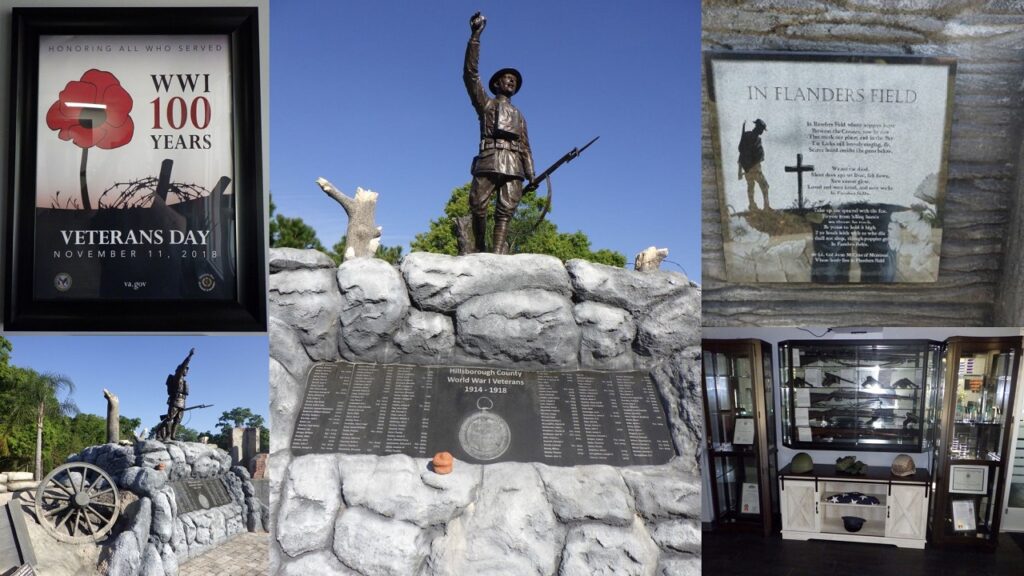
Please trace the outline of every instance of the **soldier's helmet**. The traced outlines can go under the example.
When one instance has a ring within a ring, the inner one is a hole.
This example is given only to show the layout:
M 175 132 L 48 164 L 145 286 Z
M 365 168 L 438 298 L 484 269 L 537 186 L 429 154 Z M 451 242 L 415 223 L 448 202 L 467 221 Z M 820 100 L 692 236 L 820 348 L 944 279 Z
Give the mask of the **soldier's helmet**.
M 492 93 L 497 93 L 495 89 L 498 80 L 506 73 L 512 74 L 516 79 L 516 88 L 512 95 L 515 95 L 522 88 L 522 77 L 519 71 L 514 68 L 503 68 L 494 73 L 489 80 L 488 85 Z
M 759 127 L 764 131 L 768 130 L 767 129 L 766 123 L 762 120 L 758 118 L 754 121 L 754 125 L 755 129 Z
M 900 454 L 892 461 L 891 470 L 893 475 L 903 477 L 915 474 L 916 468 L 912 457 L 906 454 Z
M 813 461 L 810 455 L 802 451 L 794 456 L 791 462 L 791 471 L 794 473 L 804 473 L 813 470 Z

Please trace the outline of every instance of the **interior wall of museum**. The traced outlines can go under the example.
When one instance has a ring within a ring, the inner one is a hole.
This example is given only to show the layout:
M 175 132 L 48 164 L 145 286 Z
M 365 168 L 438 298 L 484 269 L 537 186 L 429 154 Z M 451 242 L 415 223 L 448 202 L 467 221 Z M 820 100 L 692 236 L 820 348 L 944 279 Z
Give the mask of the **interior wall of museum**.
M 769 376 L 775 412 L 775 429 L 777 448 L 778 470 L 788 464 L 796 453 L 806 451 L 816 464 L 833 464 L 838 457 L 852 454 L 869 466 L 890 466 L 898 452 L 858 452 L 847 449 L 832 450 L 795 450 L 782 445 L 782 413 L 780 388 L 782 384 L 781 364 L 778 349 L 779 342 L 791 340 L 820 340 L 827 341 L 850 340 L 870 340 L 923 339 L 943 341 L 954 336 L 985 337 L 1012 336 L 1024 335 L 1024 328 L 952 328 L 946 327 L 924 328 L 856 328 L 859 333 L 843 332 L 830 332 L 818 338 L 813 335 L 826 333 L 828 327 L 809 327 L 805 328 L 704 328 L 703 339 L 758 339 L 771 344 L 772 363 L 773 369 Z M 918 468 L 930 470 L 930 454 L 926 452 L 909 453 Z M 703 469 L 702 493 L 709 493 L 710 486 L 706 464 Z M 709 506 L 706 511 L 702 508 L 702 521 L 712 521 Z M 1024 380 L 1024 362 L 1022 362 L 1018 380 L 1018 387 Z
M 10 114 L 10 47 L 12 28 L 12 9 L 16 7 L 128 7 L 136 6 L 149 7 L 256 6 L 259 10 L 259 29 L 261 92 L 261 123 L 263 178 L 263 190 L 269 190 L 269 123 L 270 36 L 270 0 L 45 0 L 0 0 L 0 46 L 4 55 L 0 59 L 0 193 L 0 214 L 7 214 L 9 166 L 9 154 Z M 0 236 L 6 243 L 8 219 L 0 217 Z M 269 214 L 269 194 L 264 194 L 264 214 Z M 0 269 L 0 284 L 4 281 L 4 272 Z M 269 237 L 265 229 L 264 238 Z
M 769 325 L 777 326 L 883 324 L 913 326 L 1018 326 L 1024 324 L 1024 239 L 1024 202 L 1017 201 L 1022 192 L 1020 138 L 1024 117 L 1024 3 L 1008 1 L 846 0 L 834 3 L 806 0 L 738 3 L 733 0 L 703 0 L 702 46 L 706 50 L 787 51 L 938 56 L 947 55 L 957 58 L 957 69 L 939 281 L 928 284 L 851 285 L 726 283 L 722 227 L 704 78 L 702 138 L 703 325 L 708 326 Z

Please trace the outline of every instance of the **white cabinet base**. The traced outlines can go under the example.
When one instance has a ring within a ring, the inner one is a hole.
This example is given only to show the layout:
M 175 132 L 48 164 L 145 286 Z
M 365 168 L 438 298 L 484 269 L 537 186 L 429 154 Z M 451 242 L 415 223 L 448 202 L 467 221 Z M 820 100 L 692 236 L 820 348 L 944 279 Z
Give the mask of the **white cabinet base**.
M 814 472 L 797 475 L 788 473 L 785 468 L 780 475 L 780 496 L 783 522 L 782 538 L 796 540 L 825 540 L 894 545 L 898 547 L 924 549 L 926 542 L 927 513 L 930 497 L 929 480 L 925 471 L 919 471 L 912 478 L 891 477 L 888 468 L 871 467 L 865 476 L 839 476 L 824 473 L 827 467 L 816 465 Z M 854 492 L 874 497 L 873 504 L 860 504 L 839 503 L 834 496 Z M 860 530 L 853 532 L 845 530 L 842 516 L 856 516 L 865 520 Z

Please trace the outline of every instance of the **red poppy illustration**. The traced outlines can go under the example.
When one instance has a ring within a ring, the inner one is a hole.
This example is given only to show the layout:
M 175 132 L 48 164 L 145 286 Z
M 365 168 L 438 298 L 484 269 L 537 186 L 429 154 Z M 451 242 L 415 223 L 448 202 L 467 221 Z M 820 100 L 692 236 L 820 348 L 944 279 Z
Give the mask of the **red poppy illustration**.
M 114 75 L 105 71 L 90 69 L 84 73 L 80 80 L 68 82 L 46 114 L 47 127 L 58 132 L 59 139 L 70 140 L 83 150 L 80 174 L 83 209 L 91 209 L 85 174 L 89 148 L 95 146 L 102 149 L 113 149 L 127 144 L 133 137 L 134 125 L 130 116 L 133 100 Z

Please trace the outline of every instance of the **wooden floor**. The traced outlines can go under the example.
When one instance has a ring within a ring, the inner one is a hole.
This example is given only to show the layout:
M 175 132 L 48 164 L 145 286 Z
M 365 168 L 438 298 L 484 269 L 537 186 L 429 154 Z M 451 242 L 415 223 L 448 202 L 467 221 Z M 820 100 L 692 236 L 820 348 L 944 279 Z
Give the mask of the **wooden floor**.
M 767 538 L 754 534 L 704 531 L 702 535 L 702 573 L 718 576 L 739 575 L 783 576 L 1024 576 L 1024 549 L 1007 534 L 1001 534 L 998 547 L 993 553 L 967 548 L 937 548 L 930 545 L 924 550 L 900 549 L 893 546 L 836 542 L 783 540 L 777 535 Z

